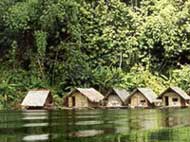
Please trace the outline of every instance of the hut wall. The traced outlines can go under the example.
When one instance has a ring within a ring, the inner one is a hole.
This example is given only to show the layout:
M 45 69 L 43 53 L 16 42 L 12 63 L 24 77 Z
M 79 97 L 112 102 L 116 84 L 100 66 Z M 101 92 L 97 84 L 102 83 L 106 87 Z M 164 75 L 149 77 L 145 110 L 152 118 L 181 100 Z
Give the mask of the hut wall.
M 102 106 L 100 105 L 102 104 L 98 103 L 88 101 L 88 107 L 95 108 Z
M 108 107 L 117 106 L 122 106 L 122 102 L 118 96 L 114 95 L 109 95 L 107 101 L 107 105 Z
M 86 97 L 80 93 L 78 92 L 77 92 L 73 94 L 69 97 L 68 102 L 68 107 L 80 107 L 78 108 L 83 107 L 90 107 L 88 105 L 88 101 L 87 97 Z
M 135 94 L 131 96 L 130 101 L 130 106 L 133 107 L 149 107 L 149 103 L 147 99 L 139 92 L 135 93 Z
M 182 100 L 180 96 L 173 92 L 167 92 L 169 93 L 165 93 L 162 97 L 163 102 L 163 106 L 168 106 L 181 107 L 181 106 L 186 104 L 183 102 L 185 100 Z

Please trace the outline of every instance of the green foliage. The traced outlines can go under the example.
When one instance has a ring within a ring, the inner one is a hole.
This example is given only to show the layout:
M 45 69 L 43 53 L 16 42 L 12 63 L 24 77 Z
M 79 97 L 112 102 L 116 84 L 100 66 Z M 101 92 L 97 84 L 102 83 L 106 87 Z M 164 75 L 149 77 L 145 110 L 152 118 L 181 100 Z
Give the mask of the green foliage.
M 36 12 L 35 8 L 37 7 L 38 1 L 39 0 L 26 0 L 28 1 L 19 2 L 15 2 L 15 5 L 13 5 L 9 7 L 5 16 L 5 22 L 8 27 L 13 31 L 18 32 L 18 31 L 27 30 L 31 28 L 32 28 L 29 23 L 31 22 L 31 20 L 35 18 Z
M 47 44 L 46 37 L 47 39 L 47 34 L 45 32 L 37 31 L 35 33 L 35 37 L 37 49 L 37 51 L 40 57 L 44 58 L 46 50 Z
M 124 82 L 124 74 L 120 69 L 105 67 L 99 67 L 94 70 L 93 71 L 93 79 L 91 84 L 96 85 L 94 86 L 99 86 L 99 90 L 103 90 L 102 91 L 106 88 L 118 87 L 122 87 L 121 86 Z
M 148 87 L 152 88 L 158 93 L 167 87 L 171 85 L 179 86 L 186 90 L 190 87 L 189 67 L 190 61 L 190 22 L 189 18 L 190 14 L 190 0 L 185 1 L 171 0 L 167 1 L 163 0 L 142 0 L 140 7 L 132 7 L 127 3 L 116 0 L 108 0 L 110 1 L 101 0 L 95 1 L 85 0 L 1 0 L 0 3 L 0 69 L 1 106 L 4 107 L 5 100 L 18 104 L 28 89 L 35 88 L 52 88 L 55 95 L 56 100 L 73 87 L 94 87 L 102 91 L 112 87 L 124 87 L 131 90 L 137 87 Z
M 164 75 L 160 76 L 156 73 L 152 73 L 148 70 L 141 66 L 133 66 L 135 67 L 131 68 L 130 72 L 125 75 L 125 83 L 124 87 L 130 89 L 128 90 L 132 90 L 136 88 L 137 87 L 150 87 L 158 94 L 159 94 L 165 89 L 166 89 L 169 84 L 167 80 L 168 80 Z
M 173 84 L 182 88 L 185 90 L 188 90 L 186 89 L 190 88 L 190 67 L 189 65 L 187 66 L 183 66 L 179 69 L 172 70 L 171 74 L 171 78 L 170 81 L 171 79 L 171 84 Z

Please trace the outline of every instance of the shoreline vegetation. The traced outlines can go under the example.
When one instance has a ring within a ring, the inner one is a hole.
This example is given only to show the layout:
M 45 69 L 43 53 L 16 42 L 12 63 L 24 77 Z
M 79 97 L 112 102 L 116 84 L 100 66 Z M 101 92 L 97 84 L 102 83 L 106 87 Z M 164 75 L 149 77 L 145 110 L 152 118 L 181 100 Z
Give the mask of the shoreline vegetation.
M 151 87 L 158 95 L 169 86 L 177 86 L 190 93 L 190 26 L 190 9 L 190 0 L 185 1 L 171 0 L 139 0 L 137 4 L 132 0 L 126 2 L 123 0 L 100 0 L 96 1 L 84 0 L 48 0 L 44 1 L 38 0 L 1 0 L 0 3 L 0 98 L 0 109 L 18 109 L 21 102 L 29 90 L 36 88 L 47 88 L 51 90 L 53 95 L 54 101 L 56 106 L 62 106 L 62 97 L 75 87 L 92 87 L 104 94 L 112 87 L 119 87 L 124 88 L 130 91 L 137 87 Z

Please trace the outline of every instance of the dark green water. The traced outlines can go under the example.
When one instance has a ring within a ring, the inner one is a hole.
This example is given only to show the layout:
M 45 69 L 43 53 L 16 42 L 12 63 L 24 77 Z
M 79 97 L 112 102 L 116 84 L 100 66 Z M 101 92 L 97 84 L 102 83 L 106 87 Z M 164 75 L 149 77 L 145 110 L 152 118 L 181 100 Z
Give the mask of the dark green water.
M 58 111 L 46 112 L 48 111 L 18 112 L 10 111 L 6 112 L 4 111 L 0 112 L 0 142 L 19 142 L 23 141 L 34 142 L 46 141 L 51 142 L 190 142 L 190 108 L 186 109 L 179 109 L 157 110 L 100 110 L 78 111 Z

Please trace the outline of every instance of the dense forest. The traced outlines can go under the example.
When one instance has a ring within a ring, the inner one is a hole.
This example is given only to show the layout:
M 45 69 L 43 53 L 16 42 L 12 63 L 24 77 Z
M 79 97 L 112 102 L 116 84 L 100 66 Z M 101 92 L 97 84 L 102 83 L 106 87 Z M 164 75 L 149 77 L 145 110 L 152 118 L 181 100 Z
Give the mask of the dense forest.
M 0 108 L 12 107 L 16 108 L 28 90 L 34 88 L 50 88 L 53 92 L 54 98 L 58 104 L 63 95 L 71 89 L 75 87 L 93 87 L 103 92 L 112 87 L 123 87 L 129 90 L 139 87 L 149 87 L 158 93 L 169 86 L 178 86 L 187 91 L 190 86 L 190 0 L 98 0 L 1 0 L 0 3 L 0 100 Z

